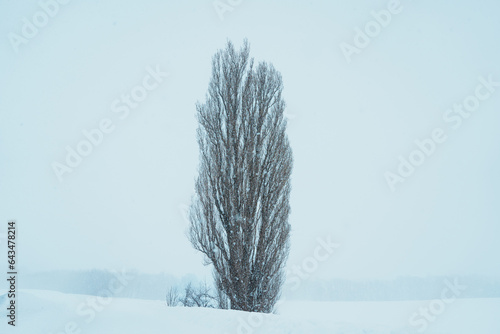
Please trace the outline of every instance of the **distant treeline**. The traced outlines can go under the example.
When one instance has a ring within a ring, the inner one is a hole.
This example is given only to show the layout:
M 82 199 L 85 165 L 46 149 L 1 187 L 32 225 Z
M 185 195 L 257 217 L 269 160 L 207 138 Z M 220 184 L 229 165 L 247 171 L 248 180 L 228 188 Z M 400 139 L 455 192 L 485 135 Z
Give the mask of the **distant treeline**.
M 500 298 L 500 279 L 468 276 L 458 276 L 434 277 L 403 277 L 392 280 L 355 280 L 337 279 L 325 280 L 311 279 L 303 281 L 300 285 L 293 290 L 286 286 L 282 295 L 289 299 L 302 300 L 331 301 L 386 301 L 409 300 L 428 300 L 441 298 L 441 293 L 447 286 L 447 282 L 452 285 L 457 284 L 464 288 L 460 292 L 459 298 Z
M 309 278 L 293 286 L 285 284 L 282 293 L 283 297 L 290 300 L 343 301 L 370 301 L 423 300 L 440 298 L 442 290 L 446 287 L 446 280 L 451 284 L 456 283 L 466 287 L 458 298 L 500 298 L 500 279 L 468 276 L 457 277 L 451 276 L 449 277 L 404 277 L 392 280 L 358 280 L 336 279 L 324 280 Z M 109 290 L 109 282 L 115 282 L 117 277 L 125 274 L 103 270 L 89 270 L 87 271 L 57 271 L 23 275 L 20 279 L 21 288 L 59 291 L 66 293 L 96 295 L 100 295 Z M 134 298 L 156 300 L 164 300 L 170 287 L 177 287 L 181 289 L 189 283 L 197 284 L 203 281 L 194 275 L 189 274 L 181 278 L 166 274 L 147 274 L 135 272 L 129 272 L 125 288 L 115 295 L 115 297 Z
M 147 274 L 130 271 L 125 273 L 116 271 L 96 270 L 89 270 L 87 271 L 55 271 L 32 274 L 26 274 L 21 277 L 22 281 L 22 288 L 29 289 L 52 290 L 66 293 L 104 296 L 111 291 L 116 291 L 109 284 L 115 284 L 117 279 L 126 282 L 123 289 L 114 295 L 114 297 L 147 299 L 152 300 L 165 300 L 165 296 L 168 289 L 172 286 L 182 286 L 186 285 L 190 282 L 199 282 L 194 275 L 187 275 L 182 278 L 178 278 L 172 275 L 162 274 Z

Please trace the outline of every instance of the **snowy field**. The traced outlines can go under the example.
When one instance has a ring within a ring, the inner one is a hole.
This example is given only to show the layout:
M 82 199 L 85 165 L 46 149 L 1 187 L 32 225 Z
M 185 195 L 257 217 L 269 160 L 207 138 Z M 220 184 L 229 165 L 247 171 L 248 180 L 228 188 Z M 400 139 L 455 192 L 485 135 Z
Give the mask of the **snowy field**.
M 19 295 L 16 327 L 8 326 L 5 317 L 0 325 L 0 333 L 47 334 L 80 334 L 87 333 L 100 334 L 173 333 L 236 334 L 265 333 L 282 334 L 317 333 L 348 334 L 396 334 L 417 333 L 440 334 L 500 334 L 500 299 L 458 299 L 441 309 L 435 307 L 440 304 L 432 301 L 376 302 L 284 302 L 280 305 L 279 315 L 265 315 L 236 311 L 178 307 L 167 307 L 162 301 L 155 301 L 119 298 L 99 299 L 93 296 L 65 294 L 59 292 L 39 290 L 21 290 Z M 427 321 L 425 330 L 422 330 L 424 318 L 419 312 L 430 307 L 440 314 L 426 314 L 433 321 Z M 5 291 L 0 294 L 1 308 L 5 310 L 7 305 Z M 413 315 L 418 325 L 410 326 L 410 319 Z

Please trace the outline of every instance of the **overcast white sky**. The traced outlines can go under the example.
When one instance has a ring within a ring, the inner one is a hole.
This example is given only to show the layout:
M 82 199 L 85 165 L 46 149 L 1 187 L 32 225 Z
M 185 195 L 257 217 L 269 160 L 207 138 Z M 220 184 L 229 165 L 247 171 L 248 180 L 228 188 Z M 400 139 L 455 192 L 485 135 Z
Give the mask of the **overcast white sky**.
M 198 161 L 195 103 L 204 99 L 210 76 L 212 55 L 230 39 L 239 47 L 247 36 L 255 59 L 272 62 L 283 75 L 291 144 L 295 159 L 290 221 L 293 230 L 289 265 L 298 264 L 313 254 L 318 238 L 329 236 L 342 247 L 314 273 L 319 277 L 390 278 L 402 275 L 438 275 L 477 274 L 499 277 L 500 231 L 500 87 L 456 130 L 442 119 L 446 110 L 475 92 L 480 76 L 500 81 L 499 5 L 498 1 L 401 1 L 400 10 L 372 41 L 347 63 L 339 45 L 343 42 L 353 44 L 355 29 L 374 19 L 369 13 L 387 8 L 390 1 L 242 1 L 220 19 L 211 1 L 73 1 L 61 7 L 40 31 L 15 51 L 8 34 L 22 34 L 23 18 L 30 20 L 42 9 L 37 1 L 0 1 L 0 231 L 5 231 L 8 218 L 18 220 L 20 273 L 55 269 L 132 268 L 147 272 L 188 273 L 203 274 L 208 272 L 184 235 L 188 225 L 181 214 L 193 193 Z M 448 139 L 393 193 L 385 181 L 385 171 L 397 172 L 399 155 L 407 157 L 416 147 L 414 140 L 429 137 L 435 128 L 442 128 Z M 65 163 L 67 145 L 74 149 L 85 138 L 81 131 L 95 128 L 108 117 L 115 127 L 72 173 L 64 175 L 60 183 L 51 166 L 54 161 Z M 122 120 L 111 108 L 112 102 L 142 83 L 149 65 L 171 74 Z

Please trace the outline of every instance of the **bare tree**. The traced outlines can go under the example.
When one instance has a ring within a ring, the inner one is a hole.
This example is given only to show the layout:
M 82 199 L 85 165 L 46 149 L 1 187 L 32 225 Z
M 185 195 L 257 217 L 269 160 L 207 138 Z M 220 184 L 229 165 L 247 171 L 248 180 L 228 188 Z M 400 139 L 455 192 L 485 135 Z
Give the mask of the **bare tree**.
M 210 287 L 205 283 L 199 285 L 198 288 L 193 287 L 192 283 L 190 282 L 184 287 L 184 296 L 180 300 L 181 304 L 186 307 L 211 307 L 211 308 L 215 307 L 216 299 L 210 292 Z
M 215 306 L 216 298 L 211 294 L 211 290 L 209 286 L 208 286 L 206 282 L 202 283 L 200 283 L 200 284 L 193 294 L 194 295 L 193 299 L 197 307 L 213 307 Z
M 292 153 L 286 133 L 285 104 L 281 95 L 283 87 L 281 76 L 271 64 L 259 63 L 254 70 L 254 60 L 249 58 L 249 46 L 247 40 L 238 53 L 230 42 L 214 56 L 212 62 L 212 75 L 205 103 L 196 105 L 199 124 L 197 135 L 200 152 L 199 176 L 196 182 L 196 193 L 190 209 L 190 239 L 194 247 L 205 255 L 205 264 L 212 264 L 215 283 L 218 293 L 219 306 L 226 304 L 232 309 L 271 313 L 279 297 L 284 279 L 283 269 L 289 252 L 289 238 L 290 226 L 288 222 L 289 210 L 290 179 L 292 168 Z
M 185 286 L 184 291 L 184 295 L 181 299 L 181 302 L 183 306 L 187 307 L 191 307 L 195 306 L 195 302 L 193 301 L 194 289 L 192 286 L 191 282 L 190 282 Z
M 173 286 L 168 289 L 166 296 L 166 304 L 169 306 L 177 306 L 180 301 L 179 291 L 178 291 L 177 287 Z

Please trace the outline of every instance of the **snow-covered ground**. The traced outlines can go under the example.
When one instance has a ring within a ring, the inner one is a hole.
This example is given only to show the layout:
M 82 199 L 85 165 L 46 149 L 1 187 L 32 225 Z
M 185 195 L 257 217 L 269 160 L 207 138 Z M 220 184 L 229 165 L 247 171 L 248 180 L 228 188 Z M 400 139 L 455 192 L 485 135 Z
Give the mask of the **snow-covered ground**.
M 425 320 L 427 327 L 422 333 L 435 334 L 500 334 L 500 299 L 458 299 L 446 305 L 444 309 L 439 308 L 440 303 L 431 301 L 373 302 L 282 302 L 278 315 L 266 315 L 227 310 L 175 307 L 167 307 L 164 302 L 136 299 L 114 298 L 106 299 L 83 295 L 65 294 L 59 292 L 40 290 L 19 290 L 16 328 L 8 325 L 4 315 L 0 324 L 0 333 L 47 334 L 80 334 L 87 333 L 104 334 L 161 333 L 248 334 L 252 333 L 295 334 L 301 333 L 364 334 L 394 334 L 419 333 Z M 0 306 L 5 311 L 7 304 L 6 291 L 0 291 Z M 431 321 L 420 315 L 421 310 L 430 310 L 427 316 Z M 411 327 L 409 319 L 413 316 L 418 325 Z

